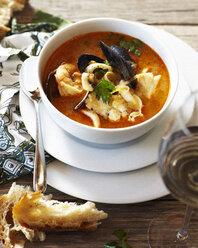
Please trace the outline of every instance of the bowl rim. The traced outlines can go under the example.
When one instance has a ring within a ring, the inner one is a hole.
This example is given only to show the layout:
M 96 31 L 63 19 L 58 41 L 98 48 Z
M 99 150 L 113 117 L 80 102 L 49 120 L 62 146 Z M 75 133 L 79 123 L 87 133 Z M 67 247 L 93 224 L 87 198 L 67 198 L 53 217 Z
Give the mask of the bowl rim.
M 162 58 L 154 48 L 151 48 L 155 51 L 165 64 L 167 69 L 169 73 L 170 81 L 170 87 L 167 99 L 161 109 L 155 115 L 148 119 L 138 124 L 130 126 L 119 128 L 98 128 L 91 126 L 86 125 L 76 121 L 68 117 L 62 113 L 51 103 L 47 97 L 42 85 L 41 81 L 42 78 L 40 68 L 41 59 L 47 47 L 66 31 L 79 26 L 85 24 L 89 25 L 89 23 L 98 22 L 117 22 L 122 23 L 122 25 L 131 25 L 139 26 L 143 30 L 150 33 L 149 25 L 134 21 L 127 20 L 118 18 L 106 17 L 100 17 L 98 18 L 90 18 L 86 19 L 73 23 L 71 23 L 59 30 L 47 41 L 43 47 L 39 56 L 37 65 L 38 69 L 38 74 L 39 88 L 41 89 L 42 99 L 44 96 L 44 100 L 52 110 L 56 112 L 61 119 L 65 118 L 73 124 L 91 131 L 100 132 L 109 132 L 107 133 L 123 132 L 143 127 L 147 124 L 154 121 L 163 114 L 167 110 L 175 96 L 178 86 L 178 67 L 175 59 L 170 50 L 161 39 L 157 37 L 156 39 L 153 35 L 151 31 L 152 38 L 164 49 L 169 61 L 171 61 L 171 66 L 173 66 L 174 76 L 174 84 L 176 84 L 172 93 L 171 89 L 174 87 L 171 87 L 171 76 L 166 64 Z M 73 37 L 80 35 L 81 33 L 76 34 L 76 35 L 64 40 L 62 44 Z M 57 48 L 62 45 L 58 45 L 54 51 L 49 55 L 48 59 Z M 170 93 L 173 95 L 170 97 Z M 84 33 L 90 33 L 89 32 Z

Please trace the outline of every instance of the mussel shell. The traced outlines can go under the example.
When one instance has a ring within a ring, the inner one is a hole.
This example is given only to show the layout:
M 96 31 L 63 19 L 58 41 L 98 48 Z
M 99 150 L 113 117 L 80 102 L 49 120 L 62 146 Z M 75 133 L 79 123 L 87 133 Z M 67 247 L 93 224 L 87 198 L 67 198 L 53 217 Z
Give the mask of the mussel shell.
M 96 56 L 89 54 L 83 54 L 79 56 L 77 63 L 78 68 L 81 74 L 82 73 L 83 73 L 88 65 L 90 61 L 94 61 L 100 63 L 104 63 L 104 60 Z
M 123 52 L 121 56 L 116 50 L 115 52 L 115 45 L 113 49 L 105 44 L 104 42 L 100 41 L 100 46 L 105 56 L 110 63 L 111 64 L 114 66 L 119 68 L 125 80 L 130 81 L 135 75 L 135 73 L 129 61 L 125 59 L 126 55 L 126 53 L 123 57 Z M 121 51 L 120 48 L 119 51 Z
M 47 79 L 46 84 L 46 94 L 48 98 L 50 101 L 55 97 L 59 95 L 58 86 L 56 82 L 54 74 L 55 74 L 56 70 L 55 70 L 51 72 L 50 72 Z
M 127 61 L 135 62 L 126 50 L 119 46 L 113 45 L 109 47 L 121 56 Z

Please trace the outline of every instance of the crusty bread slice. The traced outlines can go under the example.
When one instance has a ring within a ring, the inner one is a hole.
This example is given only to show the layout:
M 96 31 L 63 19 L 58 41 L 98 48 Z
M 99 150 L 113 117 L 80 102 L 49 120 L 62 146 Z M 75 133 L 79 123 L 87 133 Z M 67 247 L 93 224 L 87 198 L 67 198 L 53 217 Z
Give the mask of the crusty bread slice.
M 8 193 L 9 194 L 3 195 L 0 199 L 0 239 L 2 244 L 4 248 L 16 248 L 24 247 L 25 240 L 24 239 L 21 235 L 17 235 L 21 232 L 24 234 L 27 239 L 31 241 L 34 239 L 40 239 L 41 241 L 45 239 L 45 233 L 41 232 L 21 226 L 19 223 L 13 222 L 12 213 L 13 206 L 17 204 L 18 202 L 27 192 L 30 193 L 32 192 L 30 188 L 31 187 L 20 186 L 22 185 L 16 185 L 16 183 L 13 183 Z
M 98 211 L 95 206 L 94 202 L 87 202 L 84 204 L 78 205 L 73 202 L 61 202 L 53 200 L 46 200 L 45 196 L 40 192 L 36 192 L 34 193 L 26 193 L 13 209 L 13 219 L 18 223 L 23 226 L 33 229 L 44 230 L 58 230 L 62 231 L 65 230 L 78 230 L 91 231 L 96 229 L 98 225 L 98 221 L 107 217 L 107 214 L 102 211 Z
M 10 28 L 6 26 L 9 24 L 10 19 L 12 16 L 14 11 L 21 11 L 24 7 L 25 4 L 27 0 L 0 0 L 0 39 L 3 38 L 8 31 L 10 31 Z
M 94 203 L 89 202 L 79 205 L 72 202 L 62 202 L 51 200 L 52 195 L 46 196 L 39 192 L 33 193 L 29 187 L 20 186 L 13 183 L 13 184 L 8 193 L 0 198 L 0 238 L 4 248 L 19 248 L 24 247 L 25 240 L 18 236 L 18 232 L 22 232 L 28 240 L 32 241 L 36 239 L 41 241 L 45 240 L 45 231 L 68 231 L 73 230 L 91 231 L 95 230 L 100 223 L 100 220 L 107 218 L 107 214 L 102 211 L 97 210 Z

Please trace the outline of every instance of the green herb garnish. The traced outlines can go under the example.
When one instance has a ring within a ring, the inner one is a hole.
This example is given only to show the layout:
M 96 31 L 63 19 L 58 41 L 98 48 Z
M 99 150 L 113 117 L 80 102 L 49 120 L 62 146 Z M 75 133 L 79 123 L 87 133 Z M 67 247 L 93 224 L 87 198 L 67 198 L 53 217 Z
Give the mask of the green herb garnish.
M 122 241 L 123 239 L 127 237 L 128 233 L 129 232 L 125 232 L 124 230 L 119 229 L 119 230 L 114 231 L 113 234 L 114 235 Z
M 125 40 L 121 40 L 120 42 L 120 46 L 126 49 L 127 50 L 129 50 L 130 46 L 130 45 L 134 45 L 130 42 L 126 42 Z
M 99 69 L 97 72 L 97 76 L 100 78 L 102 78 L 104 75 L 108 70 L 109 69 Z
M 118 242 L 114 241 L 112 242 L 110 242 L 104 245 L 104 248 L 120 248 L 122 247 L 118 245 Z
M 104 245 L 104 248 L 131 248 L 131 247 L 126 240 L 128 236 L 128 233 L 130 232 L 124 232 L 126 231 L 120 229 L 115 231 L 114 230 L 113 235 L 115 235 L 119 240 L 119 242 L 115 241 L 110 242 Z
M 133 41 L 128 42 L 124 40 L 121 40 L 120 42 L 120 46 L 129 51 L 129 52 L 133 52 L 135 55 L 140 56 L 141 54 L 140 50 L 135 47 L 143 47 L 143 43 L 139 40 L 137 39 L 133 39 Z
M 94 91 L 93 91 L 96 95 L 97 100 L 100 100 L 101 97 L 102 101 L 108 104 L 109 104 L 112 96 L 111 92 L 115 89 L 115 85 L 111 82 L 103 79 L 99 82 L 101 83 L 98 83 L 94 89 Z
M 134 54 L 137 54 L 135 55 L 140 56 L 141 54 L 140 50 L 136 49 L 135 48 Z
M 143 45 L 141 41 L 137 39 L 133 39 L 133 43 L 137 46 L 139 47 L 143 47 Z
M 110 37 L 114 37 L 119 40 L 121 40 L 125 37 L 116 33 L 110 32 L 109 35 Z

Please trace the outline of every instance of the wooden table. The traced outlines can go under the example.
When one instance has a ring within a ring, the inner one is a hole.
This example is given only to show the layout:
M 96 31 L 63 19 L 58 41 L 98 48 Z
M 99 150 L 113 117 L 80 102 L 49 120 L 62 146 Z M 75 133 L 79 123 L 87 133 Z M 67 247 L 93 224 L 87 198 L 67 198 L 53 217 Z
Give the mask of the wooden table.
M 198 51 L 198 0 L 193 0 L 189 1 L 185 0 L 178 1 L 166 0 L 101 0 L 61 0 L 57 1 L 49 0 L 30 0 L 29 4 L 27 4 L 23 12 L 15 14 L 21 20 L 28 20 L 33 8 L 37 8 L 73 21 L 81 20 L 86 18 L 97 17 L 116 17 L 134 21 L 137 21 L 161 28 L 177 36 L 186 42 Z M 109 218 L 103 222 L 95 232 L 89 233 L 77 232 L 53 233 L 49 233 L 46 240 L 42 243 L 27 243 L 26 247 L 44 247 L 53 248 L 57 247 L 80 248 L 96 248 L 103 247 L 105 243 L 116 239 L 112 234 L 113 231 L 119 229 L 130 230 L 128 241 L 131 247 L 140 248 L 148 247 L 147 240 L 147 230 L 152 218 L 168 208 L 173 208 L 176 210 L 185 210 L 185 205 L 172 198 L 170 195 L 162 198 L 144 203 L 119 205 L 107 204 L 97 204 L 97 207 L 104 210 L 109 214 Z M 46 193 L 52 193 L 55 199 L 62 200 L 75 200 L 75 198 L 60 192 L 49 186 Z M 17 184 L 32 185 L 32 175 L 28 175 L 17 180 Z M 0 194 L 6 193 L 12 183 L 9 184 L 1 185 L 0 190 Z

